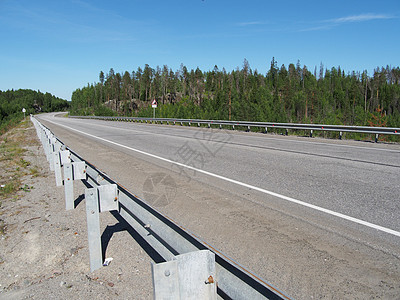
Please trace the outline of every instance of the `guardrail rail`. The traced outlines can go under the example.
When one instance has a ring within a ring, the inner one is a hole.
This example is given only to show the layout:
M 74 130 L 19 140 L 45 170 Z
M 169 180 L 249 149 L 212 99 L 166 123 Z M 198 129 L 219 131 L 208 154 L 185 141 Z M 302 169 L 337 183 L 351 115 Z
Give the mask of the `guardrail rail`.
M 215 272 L 200 284 L 209 287 L 209 291 L 215 290 L 219 297 L 225 299 L 291 299 L 269 283 L 252 273 L 220 251 L 186 230 L 165 215 L 137 197 L 69 148 L 46 127 L 31 115 L 31 120 L 36 128 L 38 137 L 41 141 L 51 168 L 55 172 L 56 186 L 64 186 L 66 209 L 74 209 L 73 181 L 80 180 L 86 185 L 85 196 L 87 219 L 90 265 L 91 272 L 103 266 L 102 247 L 100 237 L 100 225 L 99 218 L 100 212 L 109 211 L 126 221 L 157 254 L 161 262 L 170 263 L 176 261 L 178 256 L 187 255 L 196 252 L 209 251 L 215 263 L 210 272 Z M 159 273 L 152 263 L 153 279 L 153 284 L 156 284 L 155 273 Z M 171 276 L 169 269 L 162 272 L 162 276 L 166 278 Z M 196 299 L 192 292 L 192 298 Z M 172 299 L 170 293 L 168 298 Z
M 249 132 L 251 128 L 263 128 L 267 134 L 268 128 L 273 129 L 284 129 L 288 136 L 288 130 L 301 130 L 310 131 L 310 137 L 312 137 L 314 131 L 322 131 L 339 132 L 339 139 L 342 139 L 343 133 L 346 132 L 366 134 L 371 134 L 375 135 L 375 142 L 378 142 L 379 135 L 393 135 L 400 136 L 400 128 L 383 127 L 361 126 L 334 125 L 312 124 L 283 123 L 265 122 L 236 121 L 214 120 L 190 119 L 158 118 L 131 117 L 111 116 L 111 117 L 105 116 L 68 116 L 72 118 L 95 119 L 118 121 L 137 122 L 150 122 L 172 124 L 180 123 L 180 125 L 187 124 L 190 126 L 195 123 L 199 127 L 206 124 L 209 128 L 213 126 L 219 126 L 220 129 L 223 126 L 228 126 L 233 128 L 238 127 L 245 127 Z

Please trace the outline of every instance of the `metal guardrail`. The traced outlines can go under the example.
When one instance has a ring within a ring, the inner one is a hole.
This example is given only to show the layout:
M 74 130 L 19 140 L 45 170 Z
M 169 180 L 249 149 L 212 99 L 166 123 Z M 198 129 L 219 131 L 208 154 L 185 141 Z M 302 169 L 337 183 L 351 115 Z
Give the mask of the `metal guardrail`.
M 39 122 L 34 116 L 30 117 L 36 128 L 38 136 L 42 142 L 45 152 L 50 164 L 50 169 L 55 170 L 56 185 L 65 185 L 66 209 L 74 209 L 73 181 L 80 179 L 87 188 L 85 192 L 90 260 L 90 267 L 92 271 L 102 266 L 103 261 L 100 237 L 99 212 L 104 211 L 110 211 L 126 221 L 156 253 L 161 261 L 171 261 L 178 255 L 200 250 L 208 250 L 215 254 L 215 277 L 218 296 L 224 299 L 291 299 L 267 282 L 246 269 L 220 251 L 186 230 L 162 213 L 140 199 L 66 146 L 46 127 Z
M 339 132 L 339 139 L 341 139 L 344 132 L 368 134 L 375 134 L 375 142 L 377 142 L 380 135 L 395 135 L 400 136 L 400 128 L 381 127 L 359 126 L 334 125 L 312 124 L 281 123 L 267 122 L 232 121 L 218 120 L 187 119 L 161 118 L 124 117 L 119 117 L 115 116 L 111 117 L 99 116 L 68 116 L 74 118 L 96 119 L 135 122 L 157 122 L 170 124 L 174 124 L 178 123 L 182 125 L 187 123 L 190 127 L 192 123 L 198 126 L 204 124 L 210 127 L 215 125 L 220 127 L 225 126 L 230 126 L 233 130 L 236 127 L 246 127 L 249 131 L 251 127 L 264 128 L 266 133 L 268 132 L 268 128 L 275 129 L 285 129 L 287 136 L 289 130 L 303 130 L 310 131 L 310 137 L 312 137 L 314 131 L 324 131 Z

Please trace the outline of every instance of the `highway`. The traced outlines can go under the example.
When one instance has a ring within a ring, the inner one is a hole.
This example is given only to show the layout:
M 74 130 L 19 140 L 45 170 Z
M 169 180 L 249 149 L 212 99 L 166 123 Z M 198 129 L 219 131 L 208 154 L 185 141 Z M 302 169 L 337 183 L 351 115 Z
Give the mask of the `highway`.
M 71 148 L 138 196 L 152 204 L 183 226 L 265 279 L 290 296 L 297 299 L 324 298 L 396 298 L 400 293 L 400 145 L 271 135 L 204 128 L 74 119 L 47 114 L 38 116 L 40 120 Z

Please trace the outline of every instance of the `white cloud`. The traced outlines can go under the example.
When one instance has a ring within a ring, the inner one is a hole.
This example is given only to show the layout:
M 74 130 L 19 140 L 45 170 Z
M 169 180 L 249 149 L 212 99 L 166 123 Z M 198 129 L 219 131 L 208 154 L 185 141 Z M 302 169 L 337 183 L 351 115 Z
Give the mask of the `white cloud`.
M 366 14 L 362 14 L 332 19 L 323 20 L 318 22 L 314 22 L 315 26 L 301 29 L 297 30 L 300 32 L 315 31 L 325 30 L 328 30 L 341 25 L 348 23 L 365 22 L 377 20 L 393 19 L 397 17 L 395 17 L 391 15 L 383 14 L 375 14 L 370 13 Z
M 257 21 L 252 21 L 250 22 L 243 22 L 236 24 L 239 26 L 243 27 L 248 26 L 259 25 L 263 25 L 267 24 L 265 22 Z
M 338 18 L 330 20 L 325 21 L 327 22 L 340 23 L 361 22 L 370 21 L 374 20 L 385 19 L 390 19 L 394 18 L 394 17 L 390 15 L 380 14 L 359 14 L 361 15 L 356 15 Z

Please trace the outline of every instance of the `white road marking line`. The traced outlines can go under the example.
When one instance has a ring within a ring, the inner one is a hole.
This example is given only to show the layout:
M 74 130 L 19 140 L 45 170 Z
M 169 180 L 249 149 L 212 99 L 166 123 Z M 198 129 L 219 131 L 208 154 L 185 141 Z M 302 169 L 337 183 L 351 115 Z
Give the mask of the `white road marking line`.
M 146 152 L 121 144 L 84 132 L 56 122 L 48 120 L 50 122 L 57 125 L 90 137 L 115 145 L 135 152 L 173 164 L 213 177 L 235 184 L 273 196 L 284 200 L 328 214 L 362 225 L 384 232 L 400 237 L 400 232 L 378 225 L 336 212 L 331 210 L 327 209 L 311 204 L 286 196 L 258 187 L 248 184 L 232 179 L 216 174 L 181 163 Z

